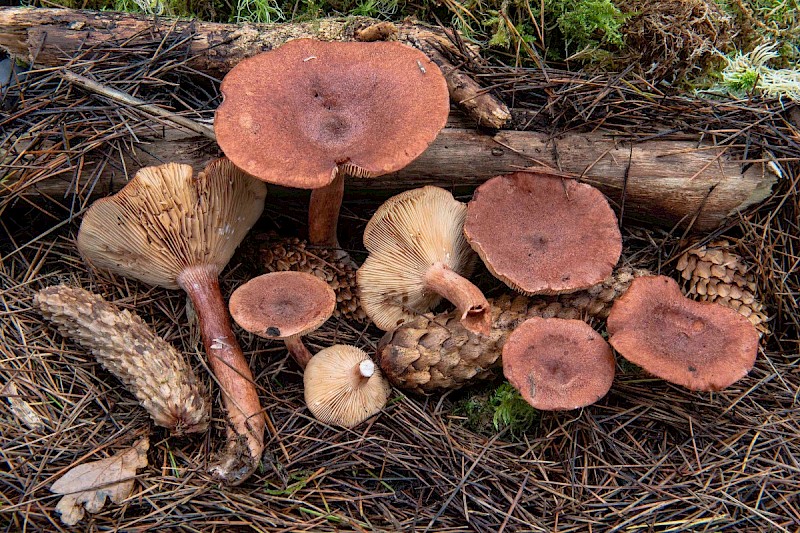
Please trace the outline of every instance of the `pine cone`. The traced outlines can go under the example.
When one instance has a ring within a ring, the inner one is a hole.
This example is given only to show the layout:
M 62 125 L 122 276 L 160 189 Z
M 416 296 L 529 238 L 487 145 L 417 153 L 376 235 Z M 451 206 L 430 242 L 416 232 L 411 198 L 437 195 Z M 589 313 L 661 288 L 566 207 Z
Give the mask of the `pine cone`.
M 335 251 L 323 248 L 311 248 L 305 241 L 295 238 L 265 237 L 257 238 L 260 243 L 257 254 L 258 267 L 265 273 L 284 271 L 295 271 L 309 273 L 328 283 L 337 295 L 337 307 L 333 315 L 361 323 L 367 323 L 367 316 L 361 307 L 357 292 L 356 275 L 357 268 L 352 262 L 337 258 Z
M 734 247 L 728 240 L 718 240 L 703 246 L 693 248 L 684 253 L 679 259 L 676 267 L 684 281 L 683 286 L 684 294 L 696 300 L 716 302 L 731 308 L 748 318 L 759 331 L 765 334 L 770 333 L 766 322 L 768 318 L 757 296 L 757 286 L 754 274 L 741 256 L 734 252 Z
M 205 389 L 183 357 L 168 343 L 158 336 L 136 315 L 118 308 L 101 297 L 88 291 L 63 285 L 44 288 L 34 296 L 34 302 L 45 318 L 56 324 L 62 335 L 73 339 L 90 350 L 101 364 L 127 386 L 158 425 L 168 428 L 175 435 L 205 431 L 208 425 L 210 413 L 210 402 Z
M 621 268 L 604 281 L 584 291 L 554 296 L 530 297 L 519 295 L 505 295 L 489 300 L 492 307 L 492 328 L 489 337 L 479 337 L 464 328 L 455 312 L 420 316 L 383 336 L 378 347 L 380 366 L 393 385 L 418 393 L 430 393 L 445 389 L 457 389 L 476 381 L 491 378 L 499 364 L 503 345 L 507 337 L 520 323 L 534 316 L 549 318 L 580 319 L 588 317 L 606 318 L 614 300 L 628 288 L 634 277 L 645 275 L 647 271 Z

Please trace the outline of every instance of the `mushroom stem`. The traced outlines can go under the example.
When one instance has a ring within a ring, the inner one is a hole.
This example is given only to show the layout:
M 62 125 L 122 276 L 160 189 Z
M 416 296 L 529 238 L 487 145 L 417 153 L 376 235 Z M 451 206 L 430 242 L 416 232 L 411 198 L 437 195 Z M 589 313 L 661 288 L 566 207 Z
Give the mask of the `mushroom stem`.
M 339 245 L 337 235 L 337 229 L 339 214 L 344 192 L 344 182 L 345 172 L 337 168 L 334 180 L 327 185 L 312 191 L 309 206 L 309 242 L 314 245 L 338 249 Z
M 360 379 L 364 380 L 368 379 L 375 373 L 376 367 L 374 363 L 371 359 L 366 359 L 360 362 L 357 368 L 358 368 L 358 375 Z
M 442 296 L 454 304 L 461 316 L 461 322 L 466 329 L 476 334 L 488 336 L 490 332 L 491 320 L 490 305 L 480 290 L 468 280 L 452 270 L 444 262 L 435 262 L 426 272 L 424 279 L 425 287 L 430 290 Z
M 219 385 L 233 433 L 229 435 L 228 454 L 239 454 L 236 458 L 226 456 L 214 470 L 216 475 L 233 486 L 245 480 L 258 465 L 264 448 L 263 439 L 266 421 L 262 412 L 252 373 L 232 330 L 228 312 L 220 290 L 217 269 L 207 264 L 185 268 L 177 278 L 178 285 L 187 292 L 197 312 L 202 338 L 211 369 Z M 246 445 L 246 450 L 242 449 L 242 445 Z
M 300 335 L 296 335 L 284 339 L 285 344 L 289 352 L 301 368 L 305 369 L 308 363 L 311 359 L 313 355 L 306 347 L 303 342 Z

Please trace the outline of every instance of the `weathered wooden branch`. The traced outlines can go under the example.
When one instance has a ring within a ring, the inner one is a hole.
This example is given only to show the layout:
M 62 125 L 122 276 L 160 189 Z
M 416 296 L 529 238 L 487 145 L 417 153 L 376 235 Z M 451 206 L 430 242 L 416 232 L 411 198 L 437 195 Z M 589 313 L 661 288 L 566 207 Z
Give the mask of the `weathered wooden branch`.
M 0 8 L 0 46 L 14 55 L 41 66 L 62 66 L 82 51 L 89 50 L 106 41 L 121 42 L 136 36 L 151 34 L 155 40 L 168 32 L 189 32 L 192 36 L 188 66 L 204 73 L 220 78 L 244 58 L 275 48 L 288 40 L 306 37 L 324 40 L 356 40 L 397 39 L 423 51 L 441 68 L 448 82 L 452 102 L 460 105 L 481 125 L 499 129 L 510 117 L 507 107 L 452 64 L 445 54 L 458 52 L 443 30 L 418 24 L 404 23 L 397 26 L 365 17 L 331 18 L 302 23 L 237 25 L 194 21 L 178 21 L 134 14 L 63 9 Z
M 632 144 L 617 141 L 612 135 L 600 132 L 565 135 L 554 139 L 537 132 L 502 130 L 492 135 L 479 132 L 456 114 L 425 153 L 400 172 L 372 179 L 349 179 L 345 196 L 366 193 L 387 196 L 401 190 L 430 184 L 459 189 L 463 193 L 494 176 L 532 166 L 547 166 L 572 175 L 601 189 L 624 217 L 654 222 L 668 227 L 691 224 L 695 230 L 707 230 L 716 227 L 731 215 L 766 198 L 777 178 L 762 163 L 752 164 L 744 173 L 739 162 L 731 160 L 722 148 L 698 145 L 689 141 L 655 140 Z M 170 161 L 185 162 L 201 170 L 210 158 L 221 155 L 217 146 L 206 138 L 168 129 L 168 137 L 135 145 L 138 152 L 125 163 L 131 176 L 107 164 L 99 179 L 93 193 L 104 194 L 120 189 L 139 167 Z M 75 185 L 69 172 L 62 178 L 56 177 L 37 184 L 30 192 L 60 198 Z M 308 194 L 307 190 L 295 194 Z
M 505 121 L 505 107 L 488 94 L 482 92 L 476 83 L 452 65 L 440 63 L 450 82 L 451 97 L 468 111 L 472 121 L 456 114 L 427 151 L 401 172 L 370 180 L 349 180 L 346 195 L 367 191 L 383 195 L 429 183 L 447 187 L 473 187 L 493 176 L 531 166 L 547 166 L 575 176 L 602 189 L 626 219 L 643 219 L 668 226 L 689 225 L 698 230 L 713 229 L 734 213 L 766 198 L 776 179 L 761 162 L 751 165 L 745 170 L 721 148 L 699 145 L 694 141 L 658 140 L 629 144 L 607 133 L 570 134 L 554 138 L 540 132 L 500 130 L 491 135 L 478 131 L 476 123 L 495 126 Z M 243 58 L 274 47 L 292 38 L 305 37 L 340 40 L 351 39 L 371 40 L 394 36 L 421 49 L 437 61 L 447 61 L 446 54 L 455 50 L 442 31 L 412 24 L 393 25 L 362 18 L 326 19 L 309 23 L 270 25 L 231 25 L 200 22 L 164 21 L 142 16 L 56 9 L 0 8 L 0 46 L 39 65 L 60 66 L 83 50 L 112 39 L 117 41 L 150 31 L 157 40 L 168 31 L 192 31 L 191 68 L 220 77 Z M 165 139 L 151 139 L 136 146 L 137 152 L 124 166 L 130 174 L 141 166 L 170 161 L 187 162 L 200 170 L 210 158 L 220 155 L 215 144 L 207 139 L 169 129 Z M 27 192 L 59 198 L 76 186 L 71 176 L 45 180 L 27 188 Z M 106 193 L 120 188 L 131 176 L 108 164 L 100 175 L 94 193 Z M 147 110 L 136 105 L 141 114 Z

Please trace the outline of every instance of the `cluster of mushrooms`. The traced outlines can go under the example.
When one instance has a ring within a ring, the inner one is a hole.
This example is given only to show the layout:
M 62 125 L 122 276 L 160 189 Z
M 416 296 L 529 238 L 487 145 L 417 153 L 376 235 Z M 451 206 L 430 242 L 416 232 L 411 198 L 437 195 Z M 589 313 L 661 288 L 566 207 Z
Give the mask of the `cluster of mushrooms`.
M 217 278 L 262 212 L 269 183 L 312 190 L 309 211 L 309 244 L 339 250 L 336 227 L 346 179 L 365 179 L 398 171 L 421 154 L 445 125 L 449 111 L 448 88 L 442 72 L 420 51 L 396 42 L 346 43 L 298 39 L 239 63 L 222 81 L 224 100 L 216 112 L 214 127 L 224 158 L 212 162 L 196 176 L 188 165 L 170 164 L 142 169 L 117 195 L 97 201 L 84 215 L 77 242 L 82 255 L 95 267 L 158 286 L 185 289 L 196 312 L 210 366 L 220 390 L 230 424 L 227 453 L 216 467 L 220 478 L 235 484 L 245 479 L 257 465 L 263 452 L 265 421 L 252 374 L 231 327 L 229 313 L 242 329 L 264 338 L 284 340 L 290 354 L 304 370 L 305 397 L 311 413 L 322 422 L 351 428 L 383 409 L 391 388 L 380 367 L 392 366 L 392 361 L 375 362 L 359 348 L 335 345 L 312 355 L 300 339 L 322 325 L 333 312 L 337 298 L 329 286 L 312 275 L 296 272 L 271 273 L 254 278 L 236 289 L 226 304 Z M 601 193 L 590 186 L 543 171 L 498 176 L 479 187 L 469 205 L 459 202 L 445 189 L 429 186 L 403 192 L 380 206 L 365 228 L 364 244 L 369 256 L 356 274 L 363 310 L 377 327 L 390 332 L 437 306 L 443 297 L 455 306 L 462 326 L 478 337 L 489 336 L 493 328 L 490 303 L 469 279 L 479 256 L 493 275 L 521 294 L 558 294 L 586 289 L 610 276 L 621 255 L 622 241 L 615 214 Z M 669 277 L 639 277 L 615 304 L 607 323 L 611 344 L 626 357 L 655 374 L 695 389 L 721 389 L 745 374 L 754 362 L 759 336 L 747 320 L 723 306 L 689 301 Z M 610 345 L 584 321 L 532 317 L 514 330 L 503 346 L 502 363 L 505 376 L 533 406 L 542 409 L 572 409 L 593 403 L 606 394 L 613 381 L 615 362 Z

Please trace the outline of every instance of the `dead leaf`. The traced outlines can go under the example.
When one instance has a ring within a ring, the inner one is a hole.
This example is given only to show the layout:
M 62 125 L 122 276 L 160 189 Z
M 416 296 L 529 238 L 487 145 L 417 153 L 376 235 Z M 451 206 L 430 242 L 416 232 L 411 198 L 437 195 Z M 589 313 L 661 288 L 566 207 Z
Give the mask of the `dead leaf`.
M 104 505 L 107 497 L 114 503 L 120 503 L 132 494 L 137 470 L 148 465 L 147 454 L 150 440 L 146 437 L 137 442 L 134 446 L 105 459 L 75 466 L 53 484 L 50 489 L 51 492 L 64 495 L 56 506 L 56 511 L 60 514 L 61 520 L 65 525 L 74 525 L 84 517 L 85 510 L 91 513 L 99 512 Z
M 5 386 L 0 388 L 0 396 L 4 397 L 10 405 L 12 413 L 30 429 L 34 431 L 40 431 L 44 429 L 45 425 L 41 418 L 25 400 L 20 396 L 14 382 L 8 382 Z

